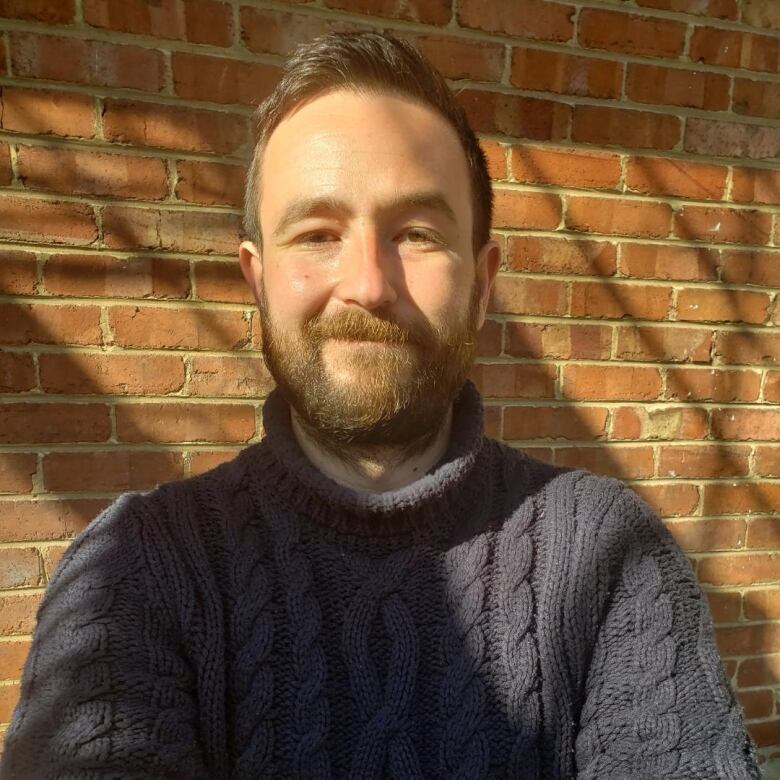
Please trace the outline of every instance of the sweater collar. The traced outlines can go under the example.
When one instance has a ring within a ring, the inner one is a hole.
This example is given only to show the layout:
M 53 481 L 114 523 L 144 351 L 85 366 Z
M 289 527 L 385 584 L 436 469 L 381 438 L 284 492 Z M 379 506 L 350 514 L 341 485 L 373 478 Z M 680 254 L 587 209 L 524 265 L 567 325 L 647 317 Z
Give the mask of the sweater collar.
M 444 456 L 429 471 L 414 482 L 399 489 L 378 493 L 347 487 L 330 478 L 314 466 L 301 449 L 292 429 L 289 406 L 277 388 L 273 390 L 263 405 L 264 445 L 271 452 L 276 468 L 260 477 L 265 482 L 270 478 L 276 480 L 276 493 L 296 505 L 309 518 L 336 531 L 362 536 L 382 536 L 402 534 L 439 519 L 446 505 L 464 505 L 464 492 L 477 492 L 474 470 L 480 459 L 484 441 L 482 401 L 476 387 L 467 379 L 454 402 L 450 442 Z

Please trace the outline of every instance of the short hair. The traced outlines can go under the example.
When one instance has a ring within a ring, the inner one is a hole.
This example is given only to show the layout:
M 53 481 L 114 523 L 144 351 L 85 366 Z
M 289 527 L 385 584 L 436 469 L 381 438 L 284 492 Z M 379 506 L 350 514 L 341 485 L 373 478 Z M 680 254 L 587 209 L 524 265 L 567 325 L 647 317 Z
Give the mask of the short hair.
M 486 158 L 462 108 L 442 76 L 412 44 L 389 34 L 366 31 L 330 33 L 298 46 L 286 61 L 281 78 L 274 90 L 258 107 L 254 115 L 254 154 L 247 176 L 244 203 L 244 233 L 261 246 L 262 238 L 258 215 L 262 155 L 273 131 L 288 114 L 303 103 L 337 89 L 364 90 L 406 97 L 432 108 L 454 128 L 464 151 L 470 176 L 473 219 L 472 241 L 475 255 L 490 238 L 493 207 L 493 196 Z

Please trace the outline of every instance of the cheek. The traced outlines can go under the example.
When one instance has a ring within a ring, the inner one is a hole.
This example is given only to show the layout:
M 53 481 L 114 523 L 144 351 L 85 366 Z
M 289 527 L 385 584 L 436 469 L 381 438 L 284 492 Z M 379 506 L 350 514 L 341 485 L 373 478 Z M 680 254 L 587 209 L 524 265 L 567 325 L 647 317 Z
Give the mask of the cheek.
M 473 280 L 468 274 L 459 272 L 454 269 L 444 269 L 437 273 L 429 273 L 423 268 L 407 273 L 406 280 L 410 295 L 415 305 L 431 319 L 437 321 L 447 320 L 468 306 Z
M 327 301 L 331 285 L 329 280 L 321 274 L 311 269 L 273 263 L 269 263 L 267 270 L 264 272 L 266 295 L 270 309 L 274 312 L 275 320 L 293 323 L 307 320 L 321 309 Z

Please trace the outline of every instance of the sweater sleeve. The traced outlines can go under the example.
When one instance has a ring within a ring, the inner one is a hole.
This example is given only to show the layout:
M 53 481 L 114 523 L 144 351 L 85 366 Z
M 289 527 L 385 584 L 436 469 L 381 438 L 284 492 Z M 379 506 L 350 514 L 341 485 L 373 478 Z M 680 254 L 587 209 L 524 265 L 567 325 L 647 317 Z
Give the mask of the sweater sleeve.
M 0 780 L 131 778 L 208 777 L 198 740 L 195 683 L 191 669 L 180 650 L 176 620 L 161 588 L 155 587 L 153 567 L 162 566 L 154 519 L 144 511 L 144 497 L 128 493 L 92 521 L 69 547 L 51 579 L 38 610 L 31 648 L 22 673 L 21 694 L 6 736 Z
M 740 707 L 720 662 L 708 606 L 688 560 L 658 516 L 630 490 L 623 488 L 609 510 L 599 533 L 602 561 L 596 577 L 602 596 L 597 637 L 590 663 L 575 750 L 579 780 L 642 778 L 729 780 L 758 780 L 759 774 L 755 746 L 745 728 Z

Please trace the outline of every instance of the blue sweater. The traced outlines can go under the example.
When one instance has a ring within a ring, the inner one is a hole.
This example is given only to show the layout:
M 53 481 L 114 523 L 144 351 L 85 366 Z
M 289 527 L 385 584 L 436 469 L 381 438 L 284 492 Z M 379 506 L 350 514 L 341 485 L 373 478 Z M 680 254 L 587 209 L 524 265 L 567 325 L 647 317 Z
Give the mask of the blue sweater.
M 710 614 L 689 563 L 657 516 L 620 482 L 551 467 L 483 436 L 480 395 L 467 382 L 455 406 L 452 440 L 444 458 L 414 485 L 375 495 L 339 486 L 313 467 L 295 443 L 285 402 L 275 391 L 264 404 L 265 439 L 206 475 L 123 496 L 88 526 L 67 550 L 44 595 L 0 771 L 1 780 L 37 778 L 337 778 L 409 780 L 413 778 L 686 778 L 708 780 L 758 778 L 756 754 L 716 650 Z

